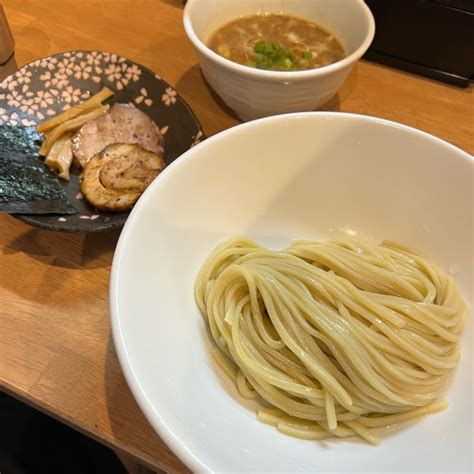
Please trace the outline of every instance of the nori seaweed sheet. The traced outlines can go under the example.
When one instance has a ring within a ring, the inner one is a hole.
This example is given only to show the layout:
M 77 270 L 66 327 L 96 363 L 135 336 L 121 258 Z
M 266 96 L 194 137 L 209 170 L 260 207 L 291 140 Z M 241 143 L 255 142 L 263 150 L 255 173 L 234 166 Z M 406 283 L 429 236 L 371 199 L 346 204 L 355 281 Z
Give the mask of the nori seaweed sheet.
M 75 210 L 69 201 L 56 176 L 41 160 L 38 153 L 41 141 L 41 137 L 36 131 L 34 127 L 16 127 L 9 125 L 0 125 L 0 212 L 28 214 L 76 214 Z

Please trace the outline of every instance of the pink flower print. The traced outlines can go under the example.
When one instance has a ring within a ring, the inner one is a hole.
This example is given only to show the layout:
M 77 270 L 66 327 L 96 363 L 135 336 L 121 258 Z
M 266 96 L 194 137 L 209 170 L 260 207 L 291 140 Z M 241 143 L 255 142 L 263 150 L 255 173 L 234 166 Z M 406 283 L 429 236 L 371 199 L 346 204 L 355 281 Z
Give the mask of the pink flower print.
M 96 74 L 100 74 L 103 72 L 102 65 L 102 53 L 96 52 L 91 52 L 91 53 L 87 55 L 86 60 L 87 60 L 87 64 L 91 66 Z M 100 79 L 99 77 L 99 81 L 100 83 Z
M 44 82 L 44 84 L 45 88 L 50 89 L 51 85 L 58 86 L 56 87 L 62 88 L 68 84 L 69 83 L 66 75 L 58 73 L 57 73 L 53 76 L 51 72 L 47 71 L 40 75 L 40 80 Z M 52 92 L 52 90 L 49 91 Z
M 115 81 L 115 86 L 118 90 L 122 90 L 126 86 L 128 85 L 129 81 L 124 75 L 127 70 L 127 63 L 122 63 L 120 64 L 110 64 L 104 71 L 107 76 L 107 81 L 114 83 Z
M 142 102 L 149 107 L 150 106 L 153 104 L 153 100 L 149 98 L 148 97 L 148 93 L 146 89 L 147 88 L 142 87 L 140 90 L 140 94 L 142 94 L 135 98 L 135 103 L 138 104 L 142 103 Z
M 46 71 L 46 72 L 40 75 L 40 80 L 44 82 L 45 87 L 48 88 L 51 86 L 51 73 L 50 71 Z
M 21 124 L 24 126 L 32 126 L 36 125 L 36 122 L 34 120 L 26 119 L 28 118 L 24 118 L 21 120 Z
M 51 58 L 43 60 L 46 64 L 43 66 L 43 64 L 41 64 L 42 67 L 47 67 L 51 71 L 55 69 L 58 62 L 58 59 L 54 57 Z
M 57 67 L 58 59 L 56 58 L 52 58 L 48 61 L 47 68 L 52 71 L 53 70 Z
M 6 97 L 8 105 L 11 107 L 18 107 L 22 104 L 23 97 L 18 91 L 14 90 L 9 93 L 8 93 Z
M 48 91 L 39 90 L 34 98 L 34 102 L 38 104 L 40 108 L 47 108 L 48 106 L 53 104 L 54 100 L 50 92 Z
M 56 63 L 57 61 L 57 59 L 55 58 L 44 58 L 40 60 L 38 60 L 39 64 L 38 63 L 39 67 L 43 68 L 47 68 L 49 64 L 52 59 L 56 59 Z
M 40 66 L 41 60 L 38 60 L 34 61 L 30 63 L 29 64 L 30 67 L 36 67 Z
M 105 70 L 105 74 L 107 74 L 107 79 L 111 82 L 118 80 L 121 78 L 121 70 L 120 66 L 111 64 Z
M 86 58 L 88 64 L 92 66 L 100 66 L 102 58 L 102 53 L 94 51 L 94 52 L 89 53 Z
M 15 75 L 11 75 L 7 77 L 1 82 L 2 87 L 5 87 L 9 82 L 13 80 L 14 76 Z
M 73 86 L 69 85 L 66 89 L 62 91 L 61 95 L 64 102 L 68 104 L 72 104 L 80 101 L 81 97 L 81 90 L 77 88 L 75 89 Z
M 67 76 L 72 75 L 74 71 L 74 62 L 70 59 L 68 57 L 64 57 L 62 61 L 58 64 L 58 71 L 60 75 Z
M 9 89 L 7 90 L 14 91 L 12 90 L 16 89 L 17 85 L 18 85 L 17 81 L 12 80 L 12 81 L 9 82 L 7 88 Z
M 30 83 L 31 82 L 32 72 L 30 71 L 25 71 L 24 69 L 20 69 L 17 74 L 17 80 L 18 84 L 22 84 L 26 85 Z
M 90 76 L 92 72 L 92 67 L 85 62 L 86 61 L 81 61 L 80 63 L 75 65 L 74 68 L 75 74 L 74 72 L 74 77 L 79 80 L 79 79 L 83 78 L 84 79 L 88 79 Z
M 51 84 L 53 85 L 59 89 L 61 89 L 65 87 L 69 84 L 69 81 L 66 74 L 59 72 L 58 73 L 57 72 L 53 78 L 52 77 Z
M 200 143 L 203 136 L 203 135 L 202 131 L 199 131 L 194 138 L 194 139 L 190 147 L 192 148 L 193 147 Z
M 9 117 L 7 113 L 6 114 L 6 110 L 0 107 L 0 124 L 4 124 L 8 123 L 9 119 Z
M 170 87 L 169 87 L 165 89 L 165 94 L 162 95 L 162 100 L 166 106 L 169 106 L 175 103 L 177 99 L 176 100 L 176 95 L 177 95 L 176 91 Z
M 22 104 L 19 108 L 21 111 L 29 115 L 35 115 L 38 110 L 38 104 L 35 104 L 32 98 L 24 100 L 23 100 Z
M 128 67 L 126 75 L 127 79 L 131 80 L 134 82 L 138 81 L 142 71 L 141 70 L 136 64 L 134 64 Z
M 11 114 L 8 124 L 14 126 L 18 125 L 18 121 L 19 117 L 18 113 L 15 112 Z

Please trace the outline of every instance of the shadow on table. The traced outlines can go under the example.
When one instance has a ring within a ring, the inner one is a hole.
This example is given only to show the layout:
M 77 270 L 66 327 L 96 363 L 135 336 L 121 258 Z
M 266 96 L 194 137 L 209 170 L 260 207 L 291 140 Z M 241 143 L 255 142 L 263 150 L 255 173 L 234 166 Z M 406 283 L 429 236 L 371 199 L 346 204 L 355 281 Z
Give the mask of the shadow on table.
M 176 88 L 181 95 L 188 97 L 195 97 L 199 90 L 200 84 L 204 83 L 208 93 L 214 101 L 230 119 L 239 121 L 239 119 L 233 111 L 223 101 L 212 88 L 204 77 L 198 64 L 195 64 L 186 71 L 179 79 L 176 84 Z
M 137 404 L 124 378 L 117 358 L 111 334 L 110 333 L 107 345 L 107 353 L 105 369 L 106 407 L 111 429 L 119 445 L 128 446 L 132 445 L 141 447 L 140 451 L 128 454 L 135 457 L 137 461 L 156 471 L 157 466 L 162 466 L 168 472 L 190 472 L 178 459 L 158 436 L 144 416 Z M 157 460 L 157 452 L 162 453 Z
M 92 234 L 77 233 L 71 234 L 37 229 L 24 226 L 25 230 L 13 240 L 9 242 L 4 242 L 3 249 L 4 256 L 21 252 L 40 262 L 59 267 L 91 269 L 107 267 L 111 265 L 115 247 L 121 230 L 115 230 Z
M 183 8 L 185 3 L 185 1 L 183 0 L 161 0 L 161 2 L 176 8 Z

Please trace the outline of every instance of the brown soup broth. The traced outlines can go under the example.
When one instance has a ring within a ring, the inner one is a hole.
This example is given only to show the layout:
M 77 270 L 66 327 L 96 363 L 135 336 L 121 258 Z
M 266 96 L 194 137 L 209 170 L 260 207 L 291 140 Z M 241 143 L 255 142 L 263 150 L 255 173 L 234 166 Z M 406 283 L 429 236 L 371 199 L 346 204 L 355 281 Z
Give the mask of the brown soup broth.
M 287 71 L 303 70 L 317 68 L 337 62 L 345 57 L 345 52 L 341 43 L 330 32 L 310 21 L 282 14 L 258 14 L 241 17 L 226 24 L 213 33 L 208 42 L 209 48 L 224 57 L 242 65 L 264 69 Z

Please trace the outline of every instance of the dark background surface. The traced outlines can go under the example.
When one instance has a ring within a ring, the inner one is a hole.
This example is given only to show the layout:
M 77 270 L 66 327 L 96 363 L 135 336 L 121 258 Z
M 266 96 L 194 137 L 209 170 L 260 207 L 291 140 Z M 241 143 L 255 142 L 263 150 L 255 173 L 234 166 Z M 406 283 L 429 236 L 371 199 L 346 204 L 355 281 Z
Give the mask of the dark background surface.
M 474 76 L 474 0 L 365 0 L 374 15 L 376 26 L 375 38 L 365 57 L 367 59 L 463 87 L 467 87 Z
M 39 412 L 4 393 L 0 392 L 0 474 L 53 474 L 57 473 L 80 474 L 93 474 L 97 473 L 118 474 L 125 474 L 126 470 L 113 451 L 55 420 Z

